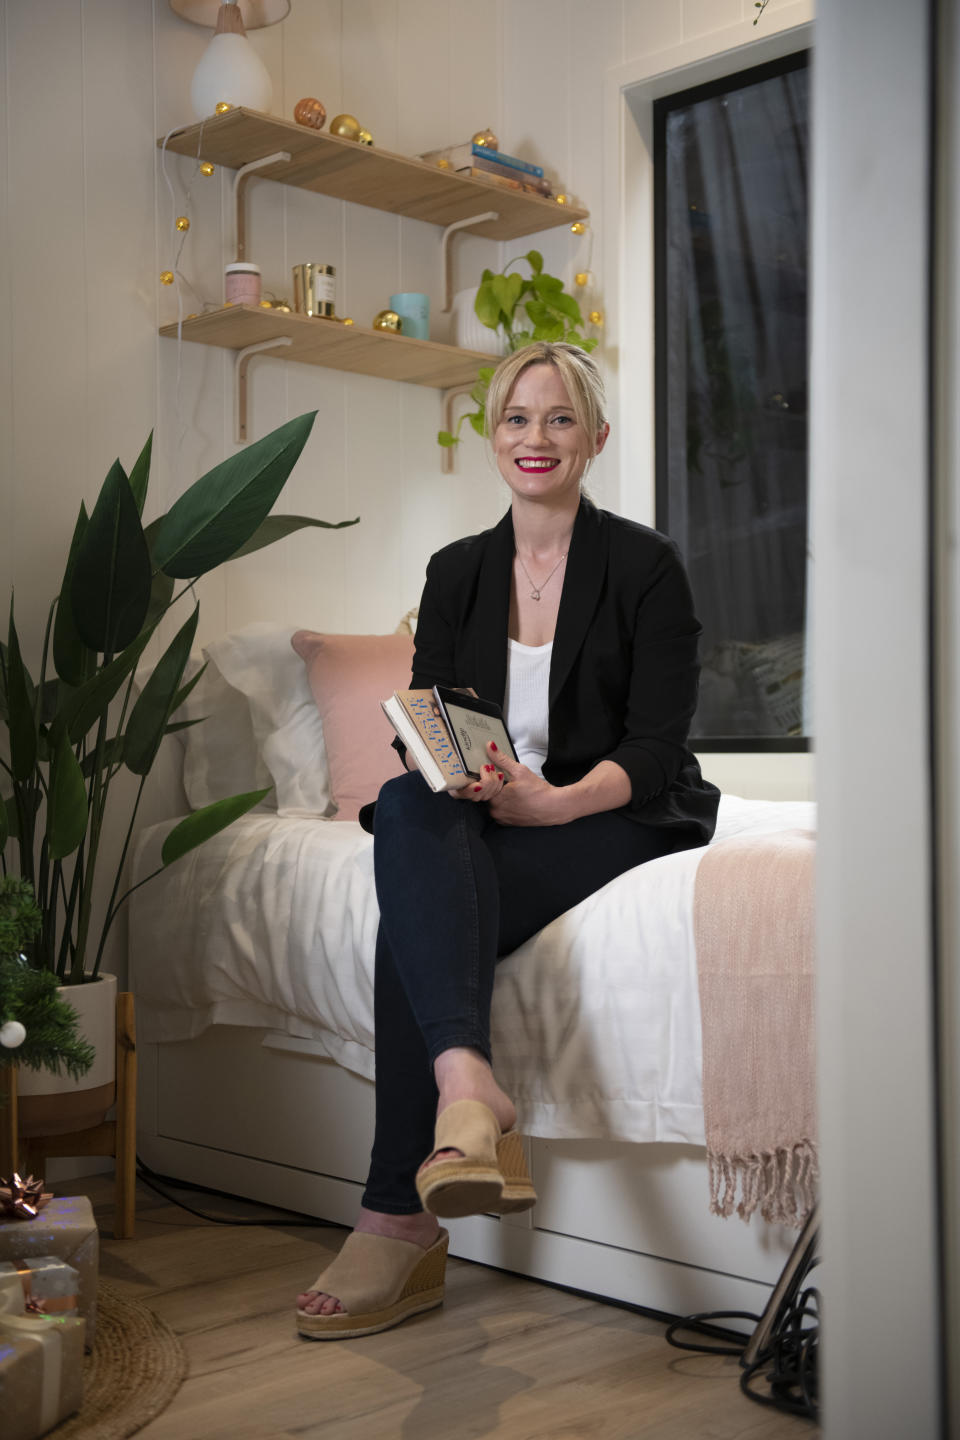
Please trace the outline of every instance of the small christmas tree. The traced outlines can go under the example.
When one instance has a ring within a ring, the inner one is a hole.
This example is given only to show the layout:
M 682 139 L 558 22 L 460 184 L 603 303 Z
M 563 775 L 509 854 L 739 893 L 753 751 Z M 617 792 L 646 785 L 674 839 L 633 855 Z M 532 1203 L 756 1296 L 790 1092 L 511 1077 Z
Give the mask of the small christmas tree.
M 33 968 L 21 952 L 39 933 L 42 918 L 29 883 L 14 877 L 0 879 L 0 1067 L 16 1064 L 34 1069 L 45 1068 L 58 1075 L 63 1070 L 75 1080 L 88 1071 L 94 1060 L 94 1047 L 77 1035 L 77 1015 L 71 1006 L 60 998 L 58 977 L 52 971 Z

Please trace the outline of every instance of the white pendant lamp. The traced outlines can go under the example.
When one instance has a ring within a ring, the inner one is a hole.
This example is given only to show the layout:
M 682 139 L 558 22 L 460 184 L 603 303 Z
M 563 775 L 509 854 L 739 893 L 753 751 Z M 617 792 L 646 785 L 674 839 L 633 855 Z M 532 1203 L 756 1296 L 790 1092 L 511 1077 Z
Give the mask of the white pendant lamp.
M 195 117 L 199 120 L 214 114 L 217 104 L 223 102 L 268 113 L 272 100 L 272 83 L 268 71 L 246 36 L 246 28 L 259 28 L 282 21 L 290 11 L 290 0 L 207 0 L 170 0 L 171 8 L 186 20 L 215 29 L 215 33 L 197 66 L 191 84 L 191 101 Z

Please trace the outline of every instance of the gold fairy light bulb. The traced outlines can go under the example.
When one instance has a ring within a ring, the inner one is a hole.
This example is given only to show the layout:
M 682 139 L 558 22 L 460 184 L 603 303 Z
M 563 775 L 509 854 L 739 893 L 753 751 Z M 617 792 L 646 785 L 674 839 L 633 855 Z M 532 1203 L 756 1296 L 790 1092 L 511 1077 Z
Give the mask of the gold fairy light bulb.
M 218 101 L 215 107 L 215 114 L 220 115 L 225 114 L 233 108 L 229 102 L 223 101 Z
M 590 323 L 598 327 L 602 327 L 604 322 L 603 312 L 599 310 L 592 310 L 589 314 L 589 319 Z
M 203 176 L 210 177 L 215 173 L 215 166 L 210 162 L 202 162 L 200 166 L 200 171 Z
M 567 194 L 562 193 L 555 195 L 555 200 L 558 205 L 565 205 L 569 204 Z
M 587 285 L 589 278 L 589 272 L 577 272 L 575 276 L 575 284 L 578 286 L 583 287 Z
M 188 217 L 184 215 L 181 215 L 176 218 L 175 224 L 177 231 L 185 233 L 190 229 L 190 221 Z
M 584 234 L 586 230 L 586 225 L 579 221 L 572 224 L 570 228 L 572 233 L 579 236 Z
M 167 287 L 174 283 L 174 275 L 172 271 L 168 270 L 163 270 L 160 275 L 160 282 Z

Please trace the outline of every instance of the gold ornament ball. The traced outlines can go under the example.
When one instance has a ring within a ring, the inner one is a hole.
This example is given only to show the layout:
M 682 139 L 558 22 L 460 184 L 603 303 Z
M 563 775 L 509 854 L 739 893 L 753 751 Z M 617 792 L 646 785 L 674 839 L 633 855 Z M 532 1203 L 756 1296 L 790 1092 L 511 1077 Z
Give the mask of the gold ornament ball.
M 299 124 L 321 130 L 326 119 L 326 110 L 321 101 L 313 97 L 305 97 L 298 101 L 294 109 L 294 119 Z
M 604 317 L 602 312 L 598 310 L 589 311 L 589 319 L 590 323 L 598 327 L 603 325 L 604 321 Z
M 206 177 L 212 176 L 215 172 L 215 166 L 209 162 L 202 162 L 200 166 L 200 173 Z
M 358 140 L 360 129 L 359 123 L 354 116 L 345 113 L 337 116 L 332 119 L 329 126 L 330 133 L 347 139 Z
M 354 323 L 353 319 L 349 317 L 344 318 L 342 323 L 346 326 L 352 326 Z
M 270 309 L 274 308 L 272 301 L 264 298 L 260 300 L 259 304 L 259 308 Z
M 174 273 L 168 269 L 160 273 L 160 280 L 163 285 L 168 286 L 172 285 L 174 282 Z
M 177 231 L 185 233 L 190 229 L 190 221 L 188 217 L 181 215 L 176 218 L 175 224 Z
M 560 193 L 555 196 L 555 200 L 558 205 L 568 205 L 568 198 L 566 194 Z
M 373 146 L 373 135 L 367 130 L 361 128 L 358 133 L 357 139 L 359 143 L 367 146 Z
M 576 285 L 582 287 L 587 285 L 589 277 L 588 272 L 579 272 L 574 276 Z
M 581 222 L 578 221 L 571 225 L 570 229 L 572 233 L 579 236 L 584 234 L 586 230 L 586 226 Z
M 438 168 L 446 170 L 450 169 L 451 165 L 449 159 L 442 157 L 436 161 L 437 167 Z
M 376 314 L 372 323 L 373 328 L 386 331 L 402 332 L 402 319 L 396 312 L 385 308 Z
M 229 102 L 221 101 L 215 105 L 215 112 L 218 116 L 224 114 L 231 110 L 233 107 Z
M 473 136 L 471 143 L 483 147 L 495 150 L 499 148 L 499 142 L 497 136 L 489 129 L 476 132 Z

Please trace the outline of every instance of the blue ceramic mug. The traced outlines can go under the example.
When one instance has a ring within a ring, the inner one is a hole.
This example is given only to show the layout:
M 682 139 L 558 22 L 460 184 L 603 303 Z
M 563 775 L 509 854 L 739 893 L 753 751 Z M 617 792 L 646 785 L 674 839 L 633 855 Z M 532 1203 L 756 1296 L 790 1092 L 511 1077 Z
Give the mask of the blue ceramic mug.
M 413 338 L 429 339 L 429 296 L 420 292 L 405 292 L 389 296 L 389 308 L 395 311 L 402 319 L 402 335 Z

